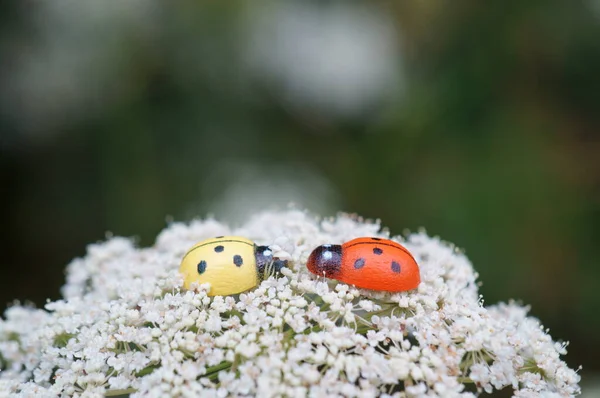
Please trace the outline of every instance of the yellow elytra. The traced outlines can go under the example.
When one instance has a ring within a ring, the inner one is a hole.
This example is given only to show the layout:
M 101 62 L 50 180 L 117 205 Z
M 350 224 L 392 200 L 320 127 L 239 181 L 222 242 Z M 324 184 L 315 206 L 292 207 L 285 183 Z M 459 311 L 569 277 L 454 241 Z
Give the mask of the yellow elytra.
M 287 262 L 273 258 L 271 249 L 267 246 L 258 246 L 250 240 L 239 236 L 223 236 L 205 240 L 194 245 L 185 255 L 179 269 L 184 278 L 184 288 L 189 289 L 192 283 L 210 283 L 211 287 L 208 295 L 210 296 L 238 294 L 257 286 L 264 276 L 266 266 L 271 265 L 273 270 L 278 272 Z

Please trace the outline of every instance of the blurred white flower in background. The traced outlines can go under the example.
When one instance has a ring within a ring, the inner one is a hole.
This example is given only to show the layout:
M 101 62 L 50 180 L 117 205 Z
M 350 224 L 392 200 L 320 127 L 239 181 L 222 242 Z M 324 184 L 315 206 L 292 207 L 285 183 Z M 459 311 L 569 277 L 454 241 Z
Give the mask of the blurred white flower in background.
M 25 3 L 21 5 L 28 32 L 13 32 L 17 37 L 3 47 L 4 55 L 8 61 L 1 79 L 0 101 L 6 117 L 13 121 L 21 131 L 39 136 L 47 133 L 61 131 L 53 128 L 92 117 L 119 99 L 135 81 L 132 77 L 131 62 L 135 57 L 128 52 L 142 42 L 150 41 L 157 26 L 155 1 L 114 1 L 92 0 L 88 1 L 66 0 L 37 3 L 34 8 Z
M 258 211 L 268 208 L 286 208 L 290 202 L 299 208 L 309 208 L 320 214 L 333 214 L 338 206 L 339 200 L 337 192 L 331 183 L 324 177 L 307 165 L 300 164 L 284 165 L 280 163 L 270 163 L 262 164 L 229 160 L 222 160 L 211 169 L 205 172 L 205 178 L 201 182 L 200 191 L 202 197 L 210 198 L 207 206 L 215 216 L 230 223 L 237 225 L 245 221 Z M 192 205 L 187 212 L 191 215 L 199 212 Z M 220 192 L 215 197 L 214 192 Z
M 455 247 L 419 232 L 405 239 L 393 236 L 410 250 L 419 263 L 422 282 L 416 291 L 393 293 L 364 290 L 309 274 L 304 264 L 313 247 L 326 243 L 340 243 L 359 236 L 389 237 L 378 224 L 345 215 L 323 221 L 302 211 L 262 212 L 237 229 L 211 219 L 173 224 L 160 233 L 152 248 L 136 248 L 129 239 L 113 238 L 102 244 L 89 245 L 86 257 L 74 260 L 67 268 L 67 282 L 63 289 L 64 300 L 48 303 L 45 310 L 15 305 L 7 310 L 0 326 L 0 396 L 111 396 L 125 394 L 136 396 L 291 396 L 469 397 L 506 388 L 512 389 L 517 397 L 568 397 L 579 393 L 579 375 L 560 358 L 566 353 L 566 343 L 555 342 L 537 320 L 527 316 L 528 309 L 514 303 L 484 307 L 478 293 L 477 276 L 468 259 Z M 197 241 L 225 234 L 239 234 L 271 246 L 276 254 L 290 260 L 283 277 L 266 279 L 258 287 L 238 296 L 206 297 L 207 284 L 194 291 L 182 291 L 178 266 L 184 253 Z
M 214 11 L 214 16 L 222 18 L 227 27 L 223 30 L 197 25 L 206 23 L 202 16 L 211 12 L 188 4 L 180 13 L 159 8 L 155 1 L 136 0 L 124 2 L 95 0 L 85 1 L 66 0 L 59 2 L 43 2 L 34 7 L 20 6 L 24 25 L 12 31 L 13 38 L 0 45 L 0 55 L 7 60 L 0 76 L 0 109 L 19 131 L 38 137 L 62 131 L 71 125 L 100 116 L 130 99 L 143 94 L 148 71 L 158 59 L 163 73 L 183 90 L 188 89 L 191 96 L 197 95 L 197 87 L 209 87 L 241 100 L 251 100 L 256 94 L 249 82 L 257 81 L 270 89 L 287 109 L 328 117 L 359 117 L 370 114 L 387 101 L 401 99 L 403 77 L 399 37 L 392 18 L 374 5 L 348 3 L 320 4 L 309 2 L 279 2 L 255 3 L 241 10 L 225 8 Z
M 274 87 L 284 101 L 301 111 L 306 111 L 327 116 L 359 116 L 398 93 L 403 81 L 397 33 L 391 19 L 374 6 L 347 2 L 328 4 L 283 1 L 263 3 L 249 9 L 241 43 L 248 68 L 260 80 Z

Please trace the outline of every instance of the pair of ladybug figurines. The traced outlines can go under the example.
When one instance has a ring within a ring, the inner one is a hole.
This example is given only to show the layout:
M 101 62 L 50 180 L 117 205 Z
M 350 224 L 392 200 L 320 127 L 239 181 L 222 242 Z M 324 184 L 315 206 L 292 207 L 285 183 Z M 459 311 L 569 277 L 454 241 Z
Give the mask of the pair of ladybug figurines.
M 390 240 L 378 238 L 358 238 L 340 245 L 322 245 L 313 250 L 309 257 L 306 265 L 309 271 L 317 275 L 338 280 L 362 288 L 381 291 L 397 292 L 415 289 L 420 283 L 419 267 L 411 254 L 402 245 Z M 278 273 L 288 262 L 275 257 L 269 246 L 259 246 L 246 238 L 234 236 L 221 236 L 197 243 L 185 254 L 180 267 L 180 272 L 184 277 L 184 288 L 189 289 L 192 283 L 211 283 L 210 296 L 238 294 L 257 286 L 265 276 Z

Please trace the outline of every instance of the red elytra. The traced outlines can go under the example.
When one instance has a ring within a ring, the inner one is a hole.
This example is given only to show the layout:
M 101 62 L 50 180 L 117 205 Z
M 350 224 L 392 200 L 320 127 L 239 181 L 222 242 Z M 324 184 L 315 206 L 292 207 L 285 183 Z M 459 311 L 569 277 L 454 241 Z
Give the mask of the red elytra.
M 362 288 L 374 290 L 397 292 L 415 289 L 420 284 L 420 273 L 419 268 L 414 258 L 405 247 L 396 242 L 387 239 L 366 237 L 351 240 L 341 245 L 322 245 L 313 250 L 308 259 L 307 266 L 308 270 L 317 275 L 333 279 Z

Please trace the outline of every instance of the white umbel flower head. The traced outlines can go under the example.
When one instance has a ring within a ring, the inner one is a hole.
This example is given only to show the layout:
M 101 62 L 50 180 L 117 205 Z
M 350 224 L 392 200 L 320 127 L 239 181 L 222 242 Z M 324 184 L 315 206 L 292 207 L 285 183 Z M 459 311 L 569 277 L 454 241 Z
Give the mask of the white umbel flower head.
M 417 290 L 399 293 L 373 292 L 314 276 L 305 269 L 306 259 L 314 247 L 326 243 L 341 243 L 360 236 L 389 237 L 378 224 L 343 214 L 334 219 L 320 220 L 306 212 L 293 210 L 261 213 L 237 230 L 213 220 L 174 223 L 159 234 L 154 247 L 137 249 L 129 239 L 117 238 L 89 246 L 87 255 L 69 264 L 62 300 L 48 303 L 43 310 L 16 305 L 8 309 L 0 323 L 0 396 L 112 396 L 122 394 L 136 396 L 327 396 L 468 397 L 509 387 L 517 397 L 549 396 L 565 397 L 579 394 L 579 375 L 561 360 L 566 344 L 555 343 L 536 319 L 527 316 L 527 308 L 511 303 L 484 307 L 478 292 L 475 272 L 468 259 L 451 245 L 421 233 L 395 238 L 410 250 L 420 266 L 422 282 Z M 262 245 L 271 245 L 279 257 L 290 260 L 281 278 L 270 277 L 252 290 L 231 297 L 208 297 L 209 286 L 205 284 L 192 291 L 183 291 L 178 266 L 185 251 L 197 241 L 223 234 L 244 235 Z

